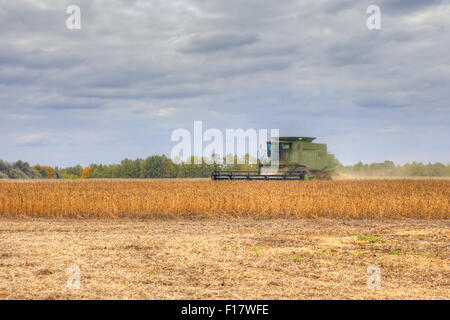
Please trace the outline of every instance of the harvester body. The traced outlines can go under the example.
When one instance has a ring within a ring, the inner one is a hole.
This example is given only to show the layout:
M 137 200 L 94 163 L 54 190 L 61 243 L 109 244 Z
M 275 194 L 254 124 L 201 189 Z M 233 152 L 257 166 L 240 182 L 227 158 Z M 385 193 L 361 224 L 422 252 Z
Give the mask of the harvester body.
M 323 176 L 328 175 L 334 171 L 336 163 L 334 155 L 327 152 L 327 144 L 313 143 L 314 137 L 280 137 L 267 143 L 267 155 L 272 161 L 276 161 L 276 158 L 272 153 L 272 145 L 278 142 L 278 147 L 279 153 L 278 160 L 280 171 L 292 171 L 299 170 L 302 168 L 306 169 L 310 173 Z
M 314 137 L 280 137 L 267 142 L 267 157 L 270 162 L 259 166 L 259 171 L 214 171 L 212 174 L 212 180 L 302 180 L 325 179 L 331 179 L 331 174 L 334 170 L 336 165 L 336 160 L 333 154 L 327 153 L 327 144 L 313 143 Z M 278 157 L 275 151 L 278 150 Z

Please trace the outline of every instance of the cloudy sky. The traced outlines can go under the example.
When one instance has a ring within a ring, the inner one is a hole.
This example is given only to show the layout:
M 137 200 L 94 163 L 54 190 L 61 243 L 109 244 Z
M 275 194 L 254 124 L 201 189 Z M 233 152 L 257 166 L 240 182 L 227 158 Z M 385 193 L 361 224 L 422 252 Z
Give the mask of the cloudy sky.
M 311 1 L 219 0 L 156 0 L 60 1 L 52 0 L 20 1 L 0 0 L 0 159 L 63 166 L 77 164 L 87 165 L 92 162 L 115 163 L 126 157 L 134 158 L 170 152 L 175 143 L 170 141 L 171 132 L 179 127 L 193 130 L 193 120 L 202 120 L 204 128 L 280 129 L 281 135 L 316 136 L 345 164 L 391 160 L 400 163 L 411 161 L 450 162 L 450 6 L 448 1 L 430 0 Z M 70 30 L 66 28 L 67 8 L 71 3 L 81 7 L 81 30 Z M 381 30 L 368 30 L 366 8 L 374 3 L 381 8 Z

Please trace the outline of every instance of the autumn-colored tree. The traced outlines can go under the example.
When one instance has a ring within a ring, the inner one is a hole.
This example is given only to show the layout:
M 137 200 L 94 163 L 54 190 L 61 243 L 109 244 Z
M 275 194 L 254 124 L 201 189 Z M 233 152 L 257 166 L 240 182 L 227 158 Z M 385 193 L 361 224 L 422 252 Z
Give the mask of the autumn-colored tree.
M 57 177 L 55 172 L 54 169 L 48 166 L 44 166 L 36 165 L 35 167 L 41 174 L 44 178 L 51 179 L 56 179 Z
M 91 178 L 91 168 L 89 167 L 87 167 L 83 169 L 82 176 L 83 179 L 87 179 Z

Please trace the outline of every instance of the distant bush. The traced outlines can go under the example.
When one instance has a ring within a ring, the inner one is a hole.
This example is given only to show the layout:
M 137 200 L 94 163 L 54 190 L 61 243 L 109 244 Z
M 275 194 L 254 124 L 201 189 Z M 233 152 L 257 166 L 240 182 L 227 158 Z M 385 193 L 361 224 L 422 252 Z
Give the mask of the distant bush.
M 365 164 L 361 162 L 351 166 L 344 166 L 340 164 L 336 167 L 336 172 L 364 176 L 428 176 L 435 177 L 450 176 L 450 164 L 445 165 L 441 163 L 433 163 L 424 164 L 415 162 L 406 164 L 402 166 L 400 165 L 396 165 L 391 161 L 386 161 L 382 163 Z
M 76 175 L 73 174 L 63 173 L 61 175 L 62 180 L 63 179 L 80 179 L 80 177 Z
M 26 162 L 18 161 L 14 163 L 10 163 L 0 160 L 0 179 L 7 179 L 5 178 L 14 179 L 39 179 L 43 177 L 41 173 L 36 168 L 32 167 Z
M 29 177 L 23 172 L 19 169 L 11 169 L 10 174 L 9 172 L 9 177 L 12 179 L 28 179 Z

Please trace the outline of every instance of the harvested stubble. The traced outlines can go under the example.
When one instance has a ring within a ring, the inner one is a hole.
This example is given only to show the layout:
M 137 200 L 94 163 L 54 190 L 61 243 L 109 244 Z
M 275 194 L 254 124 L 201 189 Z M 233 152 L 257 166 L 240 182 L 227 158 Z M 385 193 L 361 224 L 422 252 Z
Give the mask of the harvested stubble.
M 73 180 L 75 181 L 0 182 L 0 215 L 12 217 L 49 217 L 106 218 L 123 217 L 212 218 L 250 217 L 255 218 L 314 218 L 318 217 L 335 218 L 367 218 L 374 219 L 407 218 L 444 219 L 449 218 L 450 180 L 378 180 L 356 181 L 314 181 L 310 182 L 288 181 L 239 181 L 227 182 L 180 180 Z

